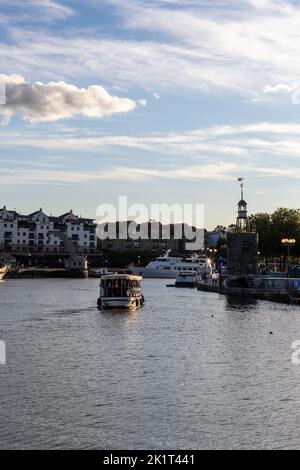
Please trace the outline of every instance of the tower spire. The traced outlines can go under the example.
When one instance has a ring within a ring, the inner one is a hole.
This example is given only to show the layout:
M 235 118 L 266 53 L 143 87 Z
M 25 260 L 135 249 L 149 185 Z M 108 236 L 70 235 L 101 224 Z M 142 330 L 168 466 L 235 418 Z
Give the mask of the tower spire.
M 247 214 L 247 204 L 245 200 L 244 199 L 244 179 L 245 178 L 241 177 L 237 179 L 240 184 L 241 192 L 241 199 L 238 204 L 238 209 L 237 226 L 239 230 L 240 231 L 244 232 L 248 232 L 249 230 L 249 222 Z

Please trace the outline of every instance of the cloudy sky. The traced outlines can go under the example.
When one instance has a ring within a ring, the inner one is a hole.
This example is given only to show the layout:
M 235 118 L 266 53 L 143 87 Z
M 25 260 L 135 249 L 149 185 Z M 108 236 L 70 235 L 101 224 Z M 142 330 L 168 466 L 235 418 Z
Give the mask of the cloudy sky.
M 234 222 L 238 192 L 237 179 L 242 174 L 246 179 L 246 194 L 250 212 L 274 210 L 278 206 L 299 207 L 300 157 L 300 4 L 294 0 L 0 0 L 0 203 L 26 213 L 41 207 L 47 212 L 60 213 L 72 208 L 76 213 L 93 217 L 99 203 L 115 203 L 119 195 L 128 195 L 130 202 L 155 203 L 204 203 L 207 228 Z

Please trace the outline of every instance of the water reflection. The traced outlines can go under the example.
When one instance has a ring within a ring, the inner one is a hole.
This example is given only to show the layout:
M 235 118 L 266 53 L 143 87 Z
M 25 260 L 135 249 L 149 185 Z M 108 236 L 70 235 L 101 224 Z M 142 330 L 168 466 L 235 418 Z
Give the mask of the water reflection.
M 142 286 L 147 302 L 142 309 L 131 311 L 98 311 L 96 305 L 98 280 L 8 280 L 1 292 L 1 339 L 9 346 L 8 365 L 0 368 L 1 419 L 0 424 L 0 448 L 75 448 L 120 449 L 251 448 L 300 447 L 299 428 L 300 412 L 299 367 L 291 363 L 291 343 L 300 337 L 300 307 L 258 301 L 244 297 L 230 297 L 193 290 L 167 289 L 165 280 L 147 279 Z
M 257 306 L 258 300 L 250 296 L 234 295 L 228 295 L 226 299 L 226 303 L 225 306 L 226 310 L 237 310 L 241 311 L 250 310 Z

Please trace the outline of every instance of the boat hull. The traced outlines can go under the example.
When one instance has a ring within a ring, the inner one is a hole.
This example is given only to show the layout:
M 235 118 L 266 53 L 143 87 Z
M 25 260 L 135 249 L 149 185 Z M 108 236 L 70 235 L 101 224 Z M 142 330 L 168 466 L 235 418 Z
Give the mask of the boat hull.
M 136 275 L 142 276 L 144 278 L 150 278 L 171 279 L 175 279 L 178 277 L 180 270 L 178 269 L 150 269 L 146 267 L 130 267 L 131 271 Z M 191 270 L 191 275 L 196 275 L 197 272 L 199 272 L 199 268 L 195 268 L 192 272 Z M 184 268 L 182 268 L 182 271 L 184 271 Z
M 144 278 L 151 278 L 170 279 L 174 279 L 177 277 L 178 273 L 173 270 L 171 270 L 167 272 L 163 272 L 160 270 L 156 270 L 158 271 L 148 269 L 146 268 L 134 267 L 130 269 L 135 275 L 139 275 L 143 277 Z
M 194 282 L 176 282 L 175 285 L 176 288 L 194 288 L 196 287 L 196 283 Z
M 6 267 L 2 268 L 0 268 L 0 280 L 3 280 L 8 271 L 8 268 Z
M 139 297 L 100 297 L 98 300 L 98 307 L 102 309 L 132 309 L 130 310 L 136 309 L 142 307 L 144 300 L 142 296 L 137 296 Z

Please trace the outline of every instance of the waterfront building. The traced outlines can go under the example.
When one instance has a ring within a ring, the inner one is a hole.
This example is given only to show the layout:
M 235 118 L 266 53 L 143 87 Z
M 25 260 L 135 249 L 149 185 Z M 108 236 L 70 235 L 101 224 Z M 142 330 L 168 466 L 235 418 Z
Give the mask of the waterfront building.
M 13 253 L 17 254 L 26 253 L 55 254 L 67 254 L 68 250 L 62 237 L 67 235 L 68 239 L 72 241 L 77 253 L 82 254 L 86 254 L 95 253 L 97 249 L 96 228 L 93 219 L 83 218 L 74 214 L 72 210 L 60 216 L 54 217 L 43 212 L 42 208 L 28 215 L 19 214 L 15 210 L 11 211 L 4 206 L 0 211 L 0 251 L 6 253 Z
M 249 222 L 247 211 L 247 204 L 244 199 L 243 180 L 244 179 L 240 178 L 241 186 L 241 198 L 238 204 L 238 212 L 236 224 L 237 231 L 234 233 L 227 232 L 227 274 L 230 276 L 243 276 L 257 273 L 258 259 L 258 237 L 257 233 L 251 232 Z

